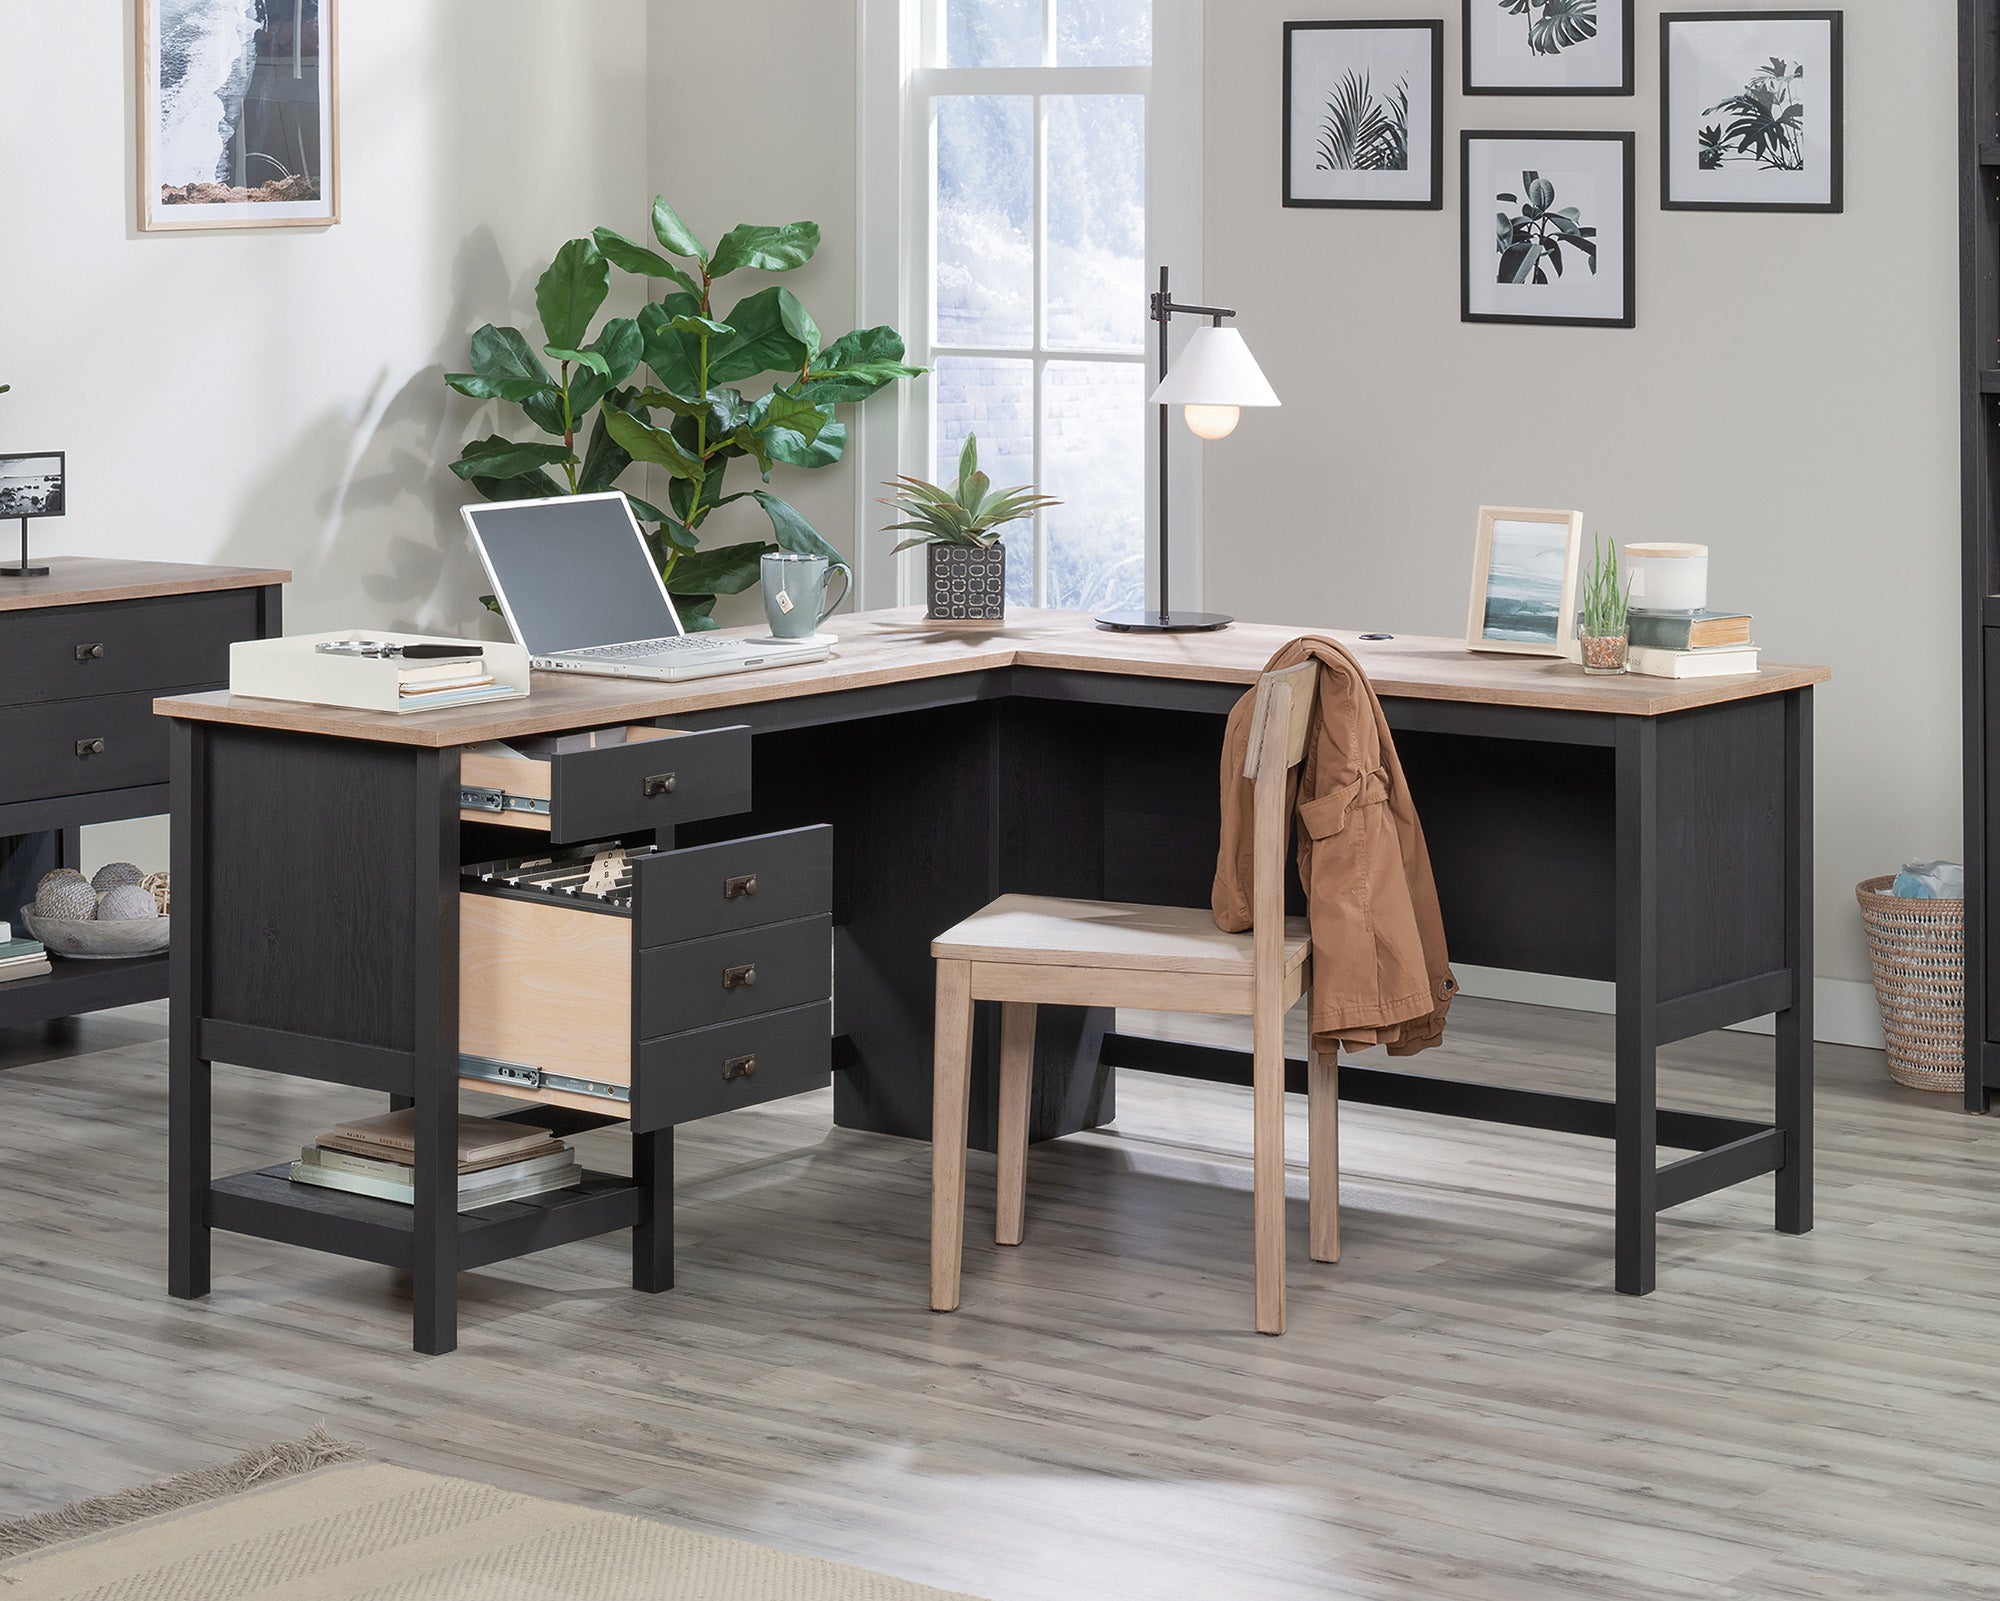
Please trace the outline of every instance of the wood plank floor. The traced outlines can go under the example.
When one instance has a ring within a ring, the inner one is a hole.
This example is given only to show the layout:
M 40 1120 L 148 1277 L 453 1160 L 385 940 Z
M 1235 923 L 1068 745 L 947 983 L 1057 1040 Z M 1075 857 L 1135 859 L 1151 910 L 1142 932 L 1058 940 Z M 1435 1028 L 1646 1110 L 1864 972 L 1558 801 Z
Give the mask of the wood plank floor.
M 566 1248 L 463 1279 L 462 1350 L 439 1360 L 409 1354 L 407 1284 L 384 1270 L 218 1235 L 212 1297 L 182 1305 L 164 1295 L 165 1013 L 149 1006 L 0 1041 L 0 1518 L 116 1489 L 325 1424 L 381 1459 L 579 1502 L 626 1507 L 1005 1601 L 1060 1597 L 1703 1598 L 2000 1597 L 2000 1125 L 1889 1083 L 1875 1054 L 1822 1048 L 1820 1229 L 1804 1240 L 1772 1233 L 1770 1180 L 1694 1203 L 1664 1220 L 1659 1294 L 1640 1302 L 1611 1293 L 1610 1148 L 1596 1142 L 1355 1107 L 1344 1113 L 1344 1262 L 1315 1267 L 1304 1252 L 1303 1104 L 1294 1104 L 1290 1334 L 1276 1341 L 1251 1333 L 1248 1094 L 1126 1074 L 1115 1128 L 1031 1154 L 1028 1243 L 1016 1252 L 992 1247 L 991 1159 L 974 1156 L 963 1311 L 941 1318 L 926 1309 L 927 1147 L 831 1129 L 829 1095 L 713 1120 L 681 1135 L 680 1288 L 655 1299 L 628 1290 L 625 1236 Z M 1426 1070 L 1602 1094 L 1609 1020 L 1464 1000 Z M 372 1097 L 217 1070 L 217 1165 L 271 1162 Z M 1725 1034 L 1670 1050 L 1662 1080 L 1674 1103 L 1767 1111 L 1769 1040 Z M 592 1165 L 618 1167 L 623 1139 L 590 1136 Z

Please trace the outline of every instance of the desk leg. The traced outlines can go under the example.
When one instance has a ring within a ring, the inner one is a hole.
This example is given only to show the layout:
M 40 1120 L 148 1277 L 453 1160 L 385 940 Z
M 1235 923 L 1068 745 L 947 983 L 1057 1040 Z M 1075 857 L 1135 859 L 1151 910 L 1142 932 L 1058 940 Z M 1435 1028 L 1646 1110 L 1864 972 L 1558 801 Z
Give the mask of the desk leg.
M 673 1289 L 675 1281 L 674 1193 L 675 1185 L 675 1157 L 673 1128 L 632 1135 L 633 1176 L 639 1188 L 639 1220 L 633 1232 L 633 1286 L 641 1292 L 656 1293 Z
M 1776 1180 L 1776 1228 L 1786 1234 L 1805 1234 L 1813 1228 L 1813 1016 L 1814 984 L 1813 937 L 1813 734 L 1811 690 L 1799 690 L 1786 697 L 1785 886 L 1785 962 L 1794 979 L 1793 1005 L 1776 1019 L 1776 1121 L 1784 1133 L 1784 1162 Z
M 211 1236 L 207 1222 L 208 1186 L 211 1175 L 211 1067 L 197 1056 L 197 1031 L 206 991 L 195 962 L 203 944 L 201 922 L 204 912 L 200 843 L 193 824 L 203 802 L 195 787 L 202 778 L 195 740 L 206 738 L 198 726 L 177 720 L 170 724 L 171 823 L 170 862 L 175 892 L 174 917 L 177 931 L 169 955 L 169 1294 L 182 1300 L 204 1297 L 210 1289 Z
M 415 1189 L 412 1246 L 414 1348 L 421 1354 L 444 1354 L 457 1345 L 457 1167 L 459 956 L 458 751 L 418 752 L 412 759 L 410 817 L 416 825 L 412 829 L 411 883 L 433 889 L 415 896 L 416 916 L 412 939 L 415 977 Z
M 1617 780 L 1616 950 L 1615 1285 L 1620 1293 L 1645 1296 L 1654 1290 L 1657 1224 L 1657 1059 L 1659 1028 L 1659 906 L 1658 859 L 1659 768 L 1656 724 L 1650 718 L 1621 718 L 1616 752 Z

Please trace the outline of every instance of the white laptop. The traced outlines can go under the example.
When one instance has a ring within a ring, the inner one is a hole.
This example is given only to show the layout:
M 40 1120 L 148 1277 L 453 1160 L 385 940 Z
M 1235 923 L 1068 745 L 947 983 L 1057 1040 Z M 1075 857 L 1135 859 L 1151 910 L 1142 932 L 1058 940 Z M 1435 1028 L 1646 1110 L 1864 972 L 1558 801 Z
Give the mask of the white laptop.
M 461 512 L 506 620 L 536 669 L 666 681 L 698 678 L 824 659 L 830 652 L 825 643 L 738 639 L 684 630 L 624 494 L 615 492 L 464 506 Z

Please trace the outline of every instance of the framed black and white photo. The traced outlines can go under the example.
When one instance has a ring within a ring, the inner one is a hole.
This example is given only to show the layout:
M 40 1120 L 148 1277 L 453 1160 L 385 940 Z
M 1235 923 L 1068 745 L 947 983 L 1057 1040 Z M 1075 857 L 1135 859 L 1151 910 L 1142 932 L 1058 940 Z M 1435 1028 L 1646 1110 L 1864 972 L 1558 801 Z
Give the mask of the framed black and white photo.
M 1469 95 L 1632 95 L 1635 91 L 1635 36 L 1633 0 L 1464 0 L 1464 92 Z
M 1635 326 L 1634 135 L 1628 132 L 1466 131 L 1462 137 L 1463 244 L 1461 280 L 1462 320 L 1469 322 L 1557 324 L 1620 328 Z
M 1584 521 L 1582 512 L 1480 507 L 1466 643 L 1474 651 L 1565 657 L 1575 654 L 1573 626 L 1577 613 Z
M 1843 210 L 1844 78 L 1841 11 L 1728 11 L 1665 14 L 1662 25 L 1662 204 L 1665 209 L 1837 213 Z
M 1283 203 L 1289 207 L 1441 209 L 1443 204 L 1443 22 L 1433 21 L 1287 22 L 1284 30 Z
M 337 0 L 134 0 L 137 23 L 139 227 L 144 231 L 330 225 L 339 221 Z
M 15 454 L 0 454 L 0 519 L 9 520 L 63 516 L 66 512 L 66 457 L 63 451 Z

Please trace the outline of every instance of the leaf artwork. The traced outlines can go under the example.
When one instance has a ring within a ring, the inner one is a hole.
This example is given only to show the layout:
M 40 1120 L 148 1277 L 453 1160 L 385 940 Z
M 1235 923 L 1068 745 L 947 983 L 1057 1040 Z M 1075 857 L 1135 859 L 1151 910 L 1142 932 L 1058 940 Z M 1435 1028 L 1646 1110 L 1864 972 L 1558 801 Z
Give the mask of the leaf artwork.
M 1409 104 L 1407 75 L 1388 96 L 1375 96 L 1368 73 L 1348 69 L 1330 97 L 1319 129 L 1317 171 L 1407 171 L 1409 158 L 1408 139 Z
M 1595 38 L 1597 34 L 1597 0 L 1494 0 L 1504 14 L 1524 18 L 1529 47 L 1536 55 L 1554 55 Z
M 1767 171 L 1802 172 L 1804 168 L 1804 104 L 1798 97 L 1805 66 L 1774 56 L 1754 70 L 1743 91 L 1703 111 L 1704 118 L 1727 113 L 1728 122 L 1699 129 L 1701 170 L 1718 171 L 1726 164 L 1750 164 Z
M 1534 171 L 1523 171 L 1521 193 L 1501 192 L 1495 201 L 1518 210 L 1500 210 L 1496 215 L 1497 283 L 1549 285 L 1551 272 L 1558 278 L 1566 271 L 1566 255 L 1583 258 L 1593 276 L 1598 270 L 1597 228 L 1584 225 L 1578 207 L 1556 207 L 1557 193 L 1553 182 Z

